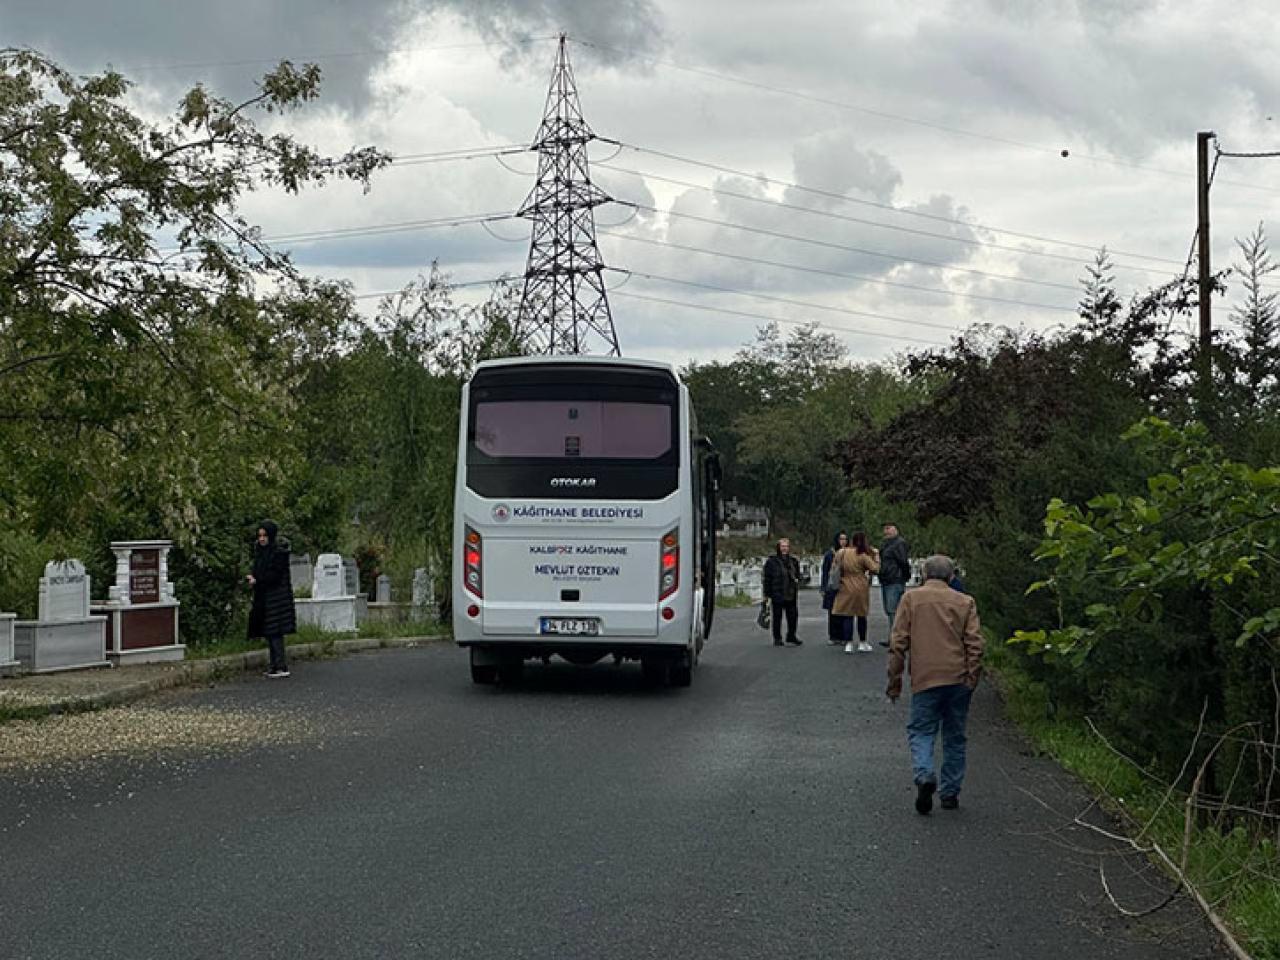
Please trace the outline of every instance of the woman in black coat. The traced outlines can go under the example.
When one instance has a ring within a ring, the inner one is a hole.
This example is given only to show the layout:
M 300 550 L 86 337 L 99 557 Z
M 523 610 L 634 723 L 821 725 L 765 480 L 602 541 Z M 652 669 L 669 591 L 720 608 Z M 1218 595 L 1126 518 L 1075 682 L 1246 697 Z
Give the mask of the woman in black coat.
M 840 619 L 831 613 L 837 591 L 831 591 L 827 589 L 827 583 L 831 566 L 836 552 L 848 546 L 849 538 L 843 530 L 834 535 L 832 546 L 826 551 L 822 563 L 820 587 L 823 591 L 822 608 L 828 612 L 828 643 L 835 645 L 843 643 L 842 625 Z
M 296 632 L 296 618 L 290 572 L 290 554 L 287 542 L 278 539 L 278 526 L 270 520 L 264 520 L 258 530 L 252 572 L 247 578 L 253 589 L 253 601 L 249 620 L 248 635 L 250 639 L 266 637 L 270 654 L 270 667 L 267 677 L 281 678 L 290 676 L 286 661 L 284 636 Z

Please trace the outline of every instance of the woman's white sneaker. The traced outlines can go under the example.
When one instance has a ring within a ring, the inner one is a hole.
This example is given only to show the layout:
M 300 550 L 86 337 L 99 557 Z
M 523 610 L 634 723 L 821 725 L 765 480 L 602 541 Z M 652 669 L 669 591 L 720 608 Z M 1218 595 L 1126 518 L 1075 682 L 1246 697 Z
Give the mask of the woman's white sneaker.
M 871 652 L 873 648 L 868 642 L 864 641 L 859 643 L 858 648 L 858 652 Z
M 852 654 L 854 651 L 854 646 L 852 642 L 850 642 L 845 644 L 844 649 L 844 654 Z

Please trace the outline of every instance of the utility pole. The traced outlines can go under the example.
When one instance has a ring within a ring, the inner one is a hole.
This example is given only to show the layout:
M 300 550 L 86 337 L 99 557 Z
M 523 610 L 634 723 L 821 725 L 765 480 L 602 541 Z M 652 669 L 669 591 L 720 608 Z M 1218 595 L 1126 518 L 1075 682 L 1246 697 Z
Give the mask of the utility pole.
M 1198 246 L 1198 287 L 1201 396 L 1206 402 L 1211 395 L 1212 385 L 1211 273 L 1210 252 L 1210 217 L 1209 194 L 1210 185 L 1209 144 L 1216 136 L 1212 131 L 1197 133 L 1197 192 L 1198 214 L 1197 240 Z
M 531 240 L 519 313 L 520 330 L 527 331 L 527 343 L 535 352 L 549 354 L 620 353 L 603 278 L 604 265 L 596 243 L 594 208 L 613 200 L 589 179 L 587 144 L 596 138 L 583 116 L 567 53 L 566 38 L 562 33 L 542 121 L 532 148 L 539 153 L 538 181 L 517 214 L 532 221 Z

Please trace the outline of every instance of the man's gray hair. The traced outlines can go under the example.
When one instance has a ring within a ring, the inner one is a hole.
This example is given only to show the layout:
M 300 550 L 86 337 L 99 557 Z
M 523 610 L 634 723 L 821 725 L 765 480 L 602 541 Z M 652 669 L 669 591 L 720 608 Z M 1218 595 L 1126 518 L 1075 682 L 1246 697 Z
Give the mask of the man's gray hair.
M 940 554 L 928 557 L 924 563 L 924 578 L 928 580 L 935 579 L 949 582 L 954 574 L 955 568 L 954 562 L 948 557 Z

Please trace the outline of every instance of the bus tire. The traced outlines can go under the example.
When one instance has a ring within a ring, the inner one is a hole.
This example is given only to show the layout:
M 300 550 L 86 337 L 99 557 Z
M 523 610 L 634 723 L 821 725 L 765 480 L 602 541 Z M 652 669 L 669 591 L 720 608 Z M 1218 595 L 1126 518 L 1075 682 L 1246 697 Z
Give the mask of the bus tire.
M 501 664 L 497 669 L 499 682 L 504 685 L 515 685 L 519 683 L 523 677 L 524 673 L 524 663 L 520 660 L 516 660 Z
M 692 657 L 686 652 L 681 658 L 671 663 L 669 675 L 670 684 L 674 687 L 688 687 L 692 685 L 693 669 Z
M 668 672 L 668 661 L 655 657 L 644 657 L 641 661 L 642 674 L 646 683 L 653 686 L 660 686 L 667 680 Z
M 497 679 L 497 667 L 492 665 L 479 665 L 472 663 L 470 668 L 472 681 L 476 684 L 491 685 L 495 683 Z

